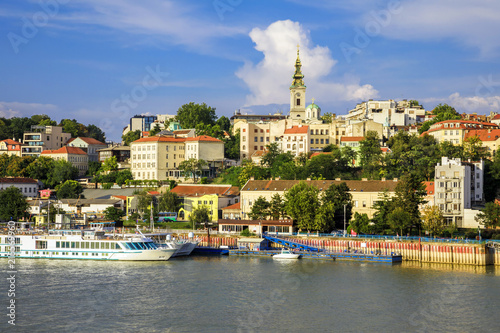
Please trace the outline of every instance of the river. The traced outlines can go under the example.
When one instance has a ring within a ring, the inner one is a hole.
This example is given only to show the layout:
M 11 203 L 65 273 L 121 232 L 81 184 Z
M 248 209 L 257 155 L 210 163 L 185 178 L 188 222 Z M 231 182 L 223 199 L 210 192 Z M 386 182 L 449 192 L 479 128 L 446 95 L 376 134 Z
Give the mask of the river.
M 396 265 L 386 264 L 313 260 L 281 261 L 265 258 L 193 256 L 164 262 L 115 262 L 18 259 L 16 263 L 16 327 L 8 325 L 6 315 L 0 326 L 1 332 L 263 332 L 498 332 L 500 321 L 498 316 L 500 307 L 500 268 L 488 267 L 429 265 L 406 263 Z M 6 313 L 8 285 L 5 281 L 1 299 Z M 0 265 L 7 266 L 7 260 L 1 259 Z

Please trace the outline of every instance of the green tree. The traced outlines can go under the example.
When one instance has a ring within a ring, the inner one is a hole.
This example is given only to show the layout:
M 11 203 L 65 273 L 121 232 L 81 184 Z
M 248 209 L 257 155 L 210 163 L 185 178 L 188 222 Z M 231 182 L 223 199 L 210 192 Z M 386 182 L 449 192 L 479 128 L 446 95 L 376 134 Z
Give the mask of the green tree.
M 103 143 L 107 142 L 106 141 L 105 133 L 98 127 L 96 125 L 90 124 L 86 126 L 87 130 L 87 134 L 86 132 L 87 137 L 93 138 Z
M 241 188 L 242 188 L 251 177 L 254 177 L 255 180 L 263 179 L 266 174 L 266 173 L 261 167 L 256 165 L 250 160 L 243 160 L 242 163 L 241 171 L 238 176 L 238 180 Z
M 320 206 L 318 195 L 319 191 L 316 187 L 309 185 L 305 182 L 302 181 L 285 192 L 285 197 L 286 203 L 285 205 L 287 214 L 294 220 L 295 220 L 299 229 L 309 231 L 316 230 L 315 220 L 316 218 L 316 214 Z
M 135 195 L 135 197 L 137 201 L 137 209 L 140 214 L 142 219 L 150 215 L 151 205 L 155 205 L 156 198 L 148 193 L 145 189 L 139 193 Z
M 266 154 L 262 157 L 261 161 L 261 165 L 267 167 L 272 167 L 277 157 L 281 154 L 281 150 L 279 147 L 277 142 L 274 142 L 267 145 L 266 146 Z
M 180 206 L 180 202 L 177 194 L 173 192 L 167 191 L 159 198 L 158 203 L 159 211 L 164 212 L 176 212 L 178 211 Z
M 269 204 L 269 214 L 273 220 L 278 220 L 285 217 L 286 215 L 285 202 L 284 198 L 277 193 L 272 196 L 270 201 Z
M 205 160 L 193 158 L 190 158 L 190 159 L 182 161 L 178 166 L 179 170 L 183 171 L 186 179 L 190 178 L 188 177 L 193 177 L 193 182 L 196 183 L 196 179 L 198 175 L 201 175 L 203 168 L 203 167 L 207 165 L 207 163 Z
M 218 125 L 222 131 L 225 131 L 229 133 L 231 126 L 231 124 L 230 119 L 225 116 L 221 116 L 216 122 L 216 125 Z
M 83 188 L 79 182 L 72 180 L 68 180 L 63 183 L 56 186 L 55 191 L 56 189 L 56 194 L 58 199 L 73 198 L 75 199 L 79 197 L 83 192 Z
M 399 232 L 402 236 L 412 225 L 412 217 L 410 213 L 403 207 L 396 207 L 388 216 L 388 221 L 389 225 L 394 232 Z
M 425 185 L 414 175 L 410 174 L 404 176 L 398 183 L 395 190 L 396 197 L 395 202 L 398 207 L 405 207 L 403 208 L 410 218 L 409 222 L 411 227 L 413 225 L 420 227 L 420 215 L 419 206 L 426 203 L 425 199 L 424 199 L 427 194 L 425 189 Z
M 124 135 L 122 135 L 122 139 L 123 143 L 125 146 L 129 146 L 131 142 L 135 141 L 141 138 L 141 131 L 139 130 L 135 130 L 137 131 L 130 131 L 128 132 Z
M 485 208 L 479 213 L 476 216 L 474 220 L 488 228 L 500 227 L 500 205 L 494 202 L 489 202 L 485 204 Z
M 22 218 L 27 216 L 27 212 L 29 205 L 26 200 L 21 191 L 21 190 L 13 186 L 0 190 L 0 219 L 7 221 L 12 220 L 16 221 Z
M 433 235 L 441 235 L 445 228 L 444 218 L 443 213 L 438 206 L 433 205 L 433 206 L 428 205 L 423 208 L 422 221 L 422 227 Z
M 116 156 L 112 156 L 105 159 L 105 160 L 102 164 L 100 170 L 100 172 L 106 172 L 117 171 L 118 169 L 118 165 L 117 161 Z
M 209 207 L 205 206 L 199 206 L 193 210 L 189 216 L 189 220 L 192 228 L 195 228 L 197 224 L 198 225 L 209 222 L 210 220 L 209 214 L 210 216 L 210 211 Z
M 419 130 L 420 135 L 421 134 L 426 131 L 429 130 L 430 126 L 438 122 L 449 120 L 457 120 L 461 119 L 460 114 L 452 107 L 446 104 L 442 105 L 443 104 L 439 104 L 432 110 L 432 114 L 435 116 L 429 120 L 424 122 Z
M 373 179 L 379 179 L 379 171 L 382 154 L 379 141 L 378 133 L 374 131 L 368 131 L 364 139 L 365 140 L 360 141 L 360 148 L 359 152 L 360 158 L 360 163 L 363 170 L 363 175 L 368 178 Z
M 464 140 L 462 144 L 463 150 L 463 158 L 467 160 L 477 161 L 483 159 L 489 158 L 489 153 L 487 152 L 486 147 L 483 146 L 482 142 L 478 136 L 472 136 L 474 137 L 469 137 Z
M 322 119 L 323 123 L 331 123 L 335 118 L 335 117 L 332 113 L 328 112 L 326 112 L 321 116 L 321 121 Z
M 199 104 L 193 103 L 195 102 L 191 102 L 183 105 L 177 111 L 176 119 L 180 124 L 182 128 L 195 128 L 197 124 L 203 124 L 214 125 L 217 118 L 215 112 L 215 108 L 209 107 L 205 103 Z
M 128 169 L 124 169 L 126 170 L 119 171 L 116 173 L 116 177 L 114 182 L 121 186 L 127 183 L 127 181 L 133 180 L 133 176 L 130 170 Z
M 372 233 L 372 229 L 370 223 L 371 223 L 369 218 L 367 214 L 360 214 L 357 212 L 355 212 L 353 220 L 350 223 L 351 230 L 353 230 L 357 233 L 371 234 Z
M 158 123 L 156 123 L 154 127 L 155 128 L 152 128 L 149 132 L 149 137 L 154 136 L 160 132 L 161 132 L 161 129 Z
M 43 156 L 40 156 L 33 161 L 26 169 L 26 173 L 28 177 L 39 180 L 43 182 L 45 186 L 49 186 L 49 176 L 52 170 L 55 166 L 55 161 L 51 158 Z
M 32 119 L 25 117 L 22 118 L 14 117 L 10 119 L 9 129 L 8 134 L 9 134 L 8 138 L 20 138 L 18 139 L 23 138 L 24 131 L 25 132 L 30 132 L 31 130 L 31 126 L 34 125 L 38 125 Z
M 81 124 L 75 119 L 62 119 L 59 125 L 63 127 L 63 132 L 70 133 L 73 138 L 79 137 L 81 136 L 85 136 L 85 135 L 87 131 L 86 127 L 82 124 Z
M 113 206 L 108 206 L 104 211 L 104 216 L 106 220 L 114 221 L 118 223 L 121 223 L 122 221 L 122 217 L 126 214 L 123 212 L 124 211 Z
M 324 205 L 331 202 L 330 211 L 325 211 L 326 214 L 328 214 L 329 224 L 331 227 L 335 227 L 338 229 L 342 229 L 344 225 L 344 221 L 350 221 L 352 214 L 352 194 L 350 194 L 349 188 L 345 182 L 338 184 L 332 184 L 325 190 L 321 199 L 322 204 Z M 345 212 L 345 219 L 344 216 L 344 210 Z
M 230 135 L 229 139 L 228 137 L 223 139 L 224 143 L 224 152 L 225 158 L 238 160 L 240 156 L 240 133 L 239 128 L 234 135 Z
M 51 171 L 48 178 L 48 183 L 50 187 L 53 187 L 68 180 L 72 180 L 77 178 L 79 173 L 78 169 L 69 162 L 64 160 L 58 160 L 54 162 L 54 167 Z
M 89 160 L 88 165 L 87 175 L 92 177 L 96 176 L 99 172 L 101 167 L 101 162 L 94 161 L 90 161 Z
M 270 203 L 262 196 L 259 196 L 259 197 L 254 203 L 252 206 L 251 211 L 248 216 L 253 220 L 265 220 L 269 214 Z
M 386 229 L 390 228 L 388 222 L 388 218 L 390 213 L 394 210 L 395 206 L 394 202 L 390 196 L 387 189 L 378 194 L 378 200 L 374 202 L 373 207 L 375 210 L 372 220 L 374 224 L 374 231 L 378 233 L 383 233 Z

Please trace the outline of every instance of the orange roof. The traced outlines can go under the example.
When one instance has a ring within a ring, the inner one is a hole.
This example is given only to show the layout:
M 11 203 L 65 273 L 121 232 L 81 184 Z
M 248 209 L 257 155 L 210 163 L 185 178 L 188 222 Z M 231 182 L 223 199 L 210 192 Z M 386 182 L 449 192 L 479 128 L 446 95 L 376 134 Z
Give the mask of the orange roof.
M 486 122 L 471 121 L 463 120 L 446 120 L 433 124 L 429 130 L 423 133 L 426 133 L 443 130 L 454 129 L 481 129 L 480 125 L 484 128 L 498 128 L 497 124 Z M 459 127 L 445 127 L 446 124 L 455 124 L 460 123 Z
M 177 194 L 180 196 L 199 196 L 215 194 L 219 196 L 230 195 L 237 195 L 237 191 L 233 188 L 234 186 L 229 185 L 221 186 L 201 185 L 179 184 L 170 191 Z
M 148 194 L 153 195 L 155 196 L 161 194 L 157 191 L 148 191 Z
M 87 153 L 80 148 L 78 147 L 69 147 L 65 146 L 56 150 L 45 150 L 40 154 L 76 154 L 87 155 Z
M 427 195 L 432 195 L 434 194 L 434 190 L 435 184 L 434 186 L 434 181 L 427 181 L 425 182 L 424 182 L 426 193 L 427 191 Z
M 500 119 L 500 114 L 495 115 L 492 119 L 492 120 L 496 120 Z
M 238 203 L 236 203 L 232 205 L 228 206 L 224 208 L 221 209 L 223 210 L 233 210 L 231 209 L 237 210 L 241 209 L 241 206 L 239 201 Z
M 481 129 L 479 130 L 471 130 L 466 132 L 464 136 L 464 140 L 465 139 L 477 136 L 482 141 L 496 141 L 499 137 L 500 139 L 500 129 L 495 129 L 491 130 L 487 129 Z
M 284 134 L 307 134 L 308 130 L 308 126 L 304 126 L 298 127 L 300 126 L 293 126 L 292 128 L 286 129 L 285 130 Z
M 68 144 L 75 140 L 75 138 L 71 138 L 65 143 Z
M 132 142 L 134 143 L 149 142 L 182 142 L 186 141 L 186 138 L 177 138 L 162 136 L 154 136 L 152 137 L 145 137 Z
M 262 150 L 257 150 L 259 151 L 255 151 L 252 155 L 252 157 L 256 157 L 263 156 L 267 153 L 266 152 Z
M 149 132 L 147 131 L 142 131 L 142 137 L 149 137 Z
M 204 135 L 200 136 L 188 138 L 185 138 L 185 141 L 197 141 L 214 142 L 222 142 L 222 141 L 216 138 Z
M 11 139 L 4 139 L 6 140 L 2 140 L 2 142 L 5 142 L 7 146 L 7 150 L 10 151 L 17 151 L 21 150 L 21 147 L 22 143 L 15 141 Z M 12 146 L 12 145 L 16 146 L 12 149 L 11 147 L 8 146 Z
M 361 141 L 365 139 L 363 136 L 354 136 L 352 137 L 342 136 L 340 140 L 342 141 L 340 142 L 357 142 Z

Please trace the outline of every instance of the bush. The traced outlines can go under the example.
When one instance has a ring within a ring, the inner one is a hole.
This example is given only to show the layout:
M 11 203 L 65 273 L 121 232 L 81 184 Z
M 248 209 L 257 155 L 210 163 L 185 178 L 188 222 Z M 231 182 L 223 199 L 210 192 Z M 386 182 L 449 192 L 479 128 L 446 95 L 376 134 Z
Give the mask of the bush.
M 102 185 L 102 188 L 105 189 L 111 189 L 114 184 L 115 183 L 106 183 Z
M 244 229 L 240 234 L 240 236 L 248 237 L 253 236 L 255 236 L 255 234 L 250 232 L 250 230 L 248 229 Z
M 202 177 L 200 180 L 200 184 L 208 184 L 208 178 L 206 177 Z

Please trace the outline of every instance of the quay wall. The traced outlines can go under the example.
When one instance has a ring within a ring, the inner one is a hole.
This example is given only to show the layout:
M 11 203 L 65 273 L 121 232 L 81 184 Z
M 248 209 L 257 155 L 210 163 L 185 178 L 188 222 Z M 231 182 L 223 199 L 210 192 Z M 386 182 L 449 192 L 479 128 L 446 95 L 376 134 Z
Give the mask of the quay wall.
M 295 238 L 289 237 L 287 240 L 320 248 L 328 251 L 337 252 L 342 252 L 346 251 L 362 253 L 369 253 L 389 255 L 392 253 L 397 254 L 401 254 L 404 261 L 414 261 L 426 263 L 460 264 L 482 266 L 495 264 L 500 266 L 500 247 L 493 248 L 485 244 L 454 244 L 432 243 L 401 241 L 380 241 L 357 239 L 327 239 Z
M 398 241 L 390 240 L 364 240 L 359 238 L 353 239 L 349 239 L 343 238 L 339 239 L 307 237 L 287 237 L 286 239 L 290 241 L 316 247 L 333 252 L 341 252 L 348 251 L 360 253 L 375 253 L 387 255 L 393 254 L 401 254 L 404 260 L 425 263 L 453 264 L 483 266 L 490 265 L 500 265 L 500 246 L 495 247 L 491 247 L 486 244 L 470 244 L 460 243 L 452 244 L 425 242 Z M 237 237 L 233 237 L 218 235 L 216 236 L 196 236 L 195 238 L 201 246 L 217 248 L 221 246 L 237 247 Z M 272 243 L 269 246 L 279 248 L 280 245 Z M 180 238 L 187 238 L 187 235 L 178 234 Z

